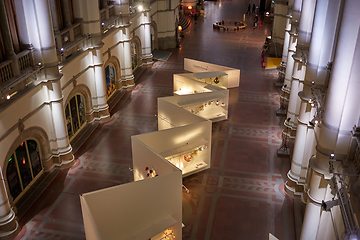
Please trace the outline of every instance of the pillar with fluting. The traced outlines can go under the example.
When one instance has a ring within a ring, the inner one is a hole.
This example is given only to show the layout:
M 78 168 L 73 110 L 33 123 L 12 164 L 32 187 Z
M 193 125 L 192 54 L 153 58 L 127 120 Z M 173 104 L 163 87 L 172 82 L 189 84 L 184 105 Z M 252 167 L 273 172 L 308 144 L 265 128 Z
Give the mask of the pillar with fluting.
M 358 66 L 360 59 L 360 37 L 359 33 L 360 23 L 360 18 L 358 18 L 358 9 L 360 9 L 360 2 L 356 0 L 345 0 L 340 26 L 335 56 L 326 100 L 324 118 L 322 122 L 321 130 L 317 147 L 316 159 L 310 161 L 310 165 L 313 170 L 310 183 L 310 188 L 308 192 L 308 203 L 307 208 L 312 206 L 312 211 L 306 210 L 301 237 L 302 240 L 315 239 L 328 239 L 329 231 L 334 231 L 330 239 L 334 239 L 337 231 L 340 235 L 342 227 L 338 218 L 328 223 L 327 228 L 318 226 L 320 223 L 324 224 L 326 214 L 322 214 L 320 202 L 330 200 L 333 196 L 329 188 L 329 180 L 331 176 L 329 169 L 329 158 L 331 153 L 335 154 L 335 159 L 340 160 L 345 159 L 350 141 L 350 132 L 352 128 L 358 121 L 360 115 L 358 105 L 360 95 L 356 92 L 360 83 L 360 71 Z M 319 221 L 309 224 L 314 219 L 319 219 Z M 323 230 L 328 228 L 328 231 Z
M 331 1 L 328 0 L 324 1 L 317 1 L 317 3 L 313 26 L 306 71 L 303 91 L 298 92 L 301 100 L 297 129 L 292 159 L 291 170 L 289 171 L 287 181 L 285 186 L 287 193 L 291 195 L 302 196 L 303 199 L 307 200 L 305 179 L 307 175 L 309 159 L 315 152 L 315 128 L 308 123 L 314 118 L 315 112 L 315 102 L 312 101 L 312 91 L 323 91 L 325 83 L 329 76 L 329 72 L 327 68 L 328 62 L 332 61 L 333 52 L 336 32 L 336 27 L 339 14 L 340 4 L 341 0 Z M 333 16 L 329 20 L 327 16 Z

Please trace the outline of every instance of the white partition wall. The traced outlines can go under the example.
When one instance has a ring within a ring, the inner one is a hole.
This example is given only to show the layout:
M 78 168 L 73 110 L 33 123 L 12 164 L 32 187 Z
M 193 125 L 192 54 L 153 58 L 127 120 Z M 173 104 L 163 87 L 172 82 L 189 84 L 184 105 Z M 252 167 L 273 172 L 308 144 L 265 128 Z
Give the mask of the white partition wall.
M 137 174 L 144 177 L 146 167 L 157 172 L 155 173 L 158 174 L 170 167 L 162 165 L 161 169 L 157 169 L 156 164 L 157 163 L 162 160 L 167 160 L 173 166 L 179 168 L 182 172 L 183 177 L 185 177 L 198 172 L 209 168 L 211 164 L 211 140 L 212 122 L 196 116 L 185 110 L 182 111 L 195 117 L 191 119 L 195 122 L 184 126 L 171 128 L 150 133 L 132 136 L 132 145 L 133 159 L 134 175 Z
M 240 70 L 238 69 L 231 68 L 213 64 L 208 63 L 191 59 L 185 58 L 184 59 L 184 70 L 196 73 L 203 72 L 218 72 L 216 71 L 225 72 L 228 76 L 228 84 L 227 88 L 231 88 L 240 86 L 239 85 L 240 79 Z
M 175 239 L 182 239 L 182 179 L 181 172 L 163 159 L 162 163 L 158 162 L 157 168 L 165 171 L 156 177 L 117 186 L 84 194 L 80 197 L 86 236 L 87 240 L 97 239 L 116 240 L 131 240 L 135 239 L 142 240 L 158 240 L 163 239 L 167 235 Z M 171 167 L 159 167 L 165 164 Z

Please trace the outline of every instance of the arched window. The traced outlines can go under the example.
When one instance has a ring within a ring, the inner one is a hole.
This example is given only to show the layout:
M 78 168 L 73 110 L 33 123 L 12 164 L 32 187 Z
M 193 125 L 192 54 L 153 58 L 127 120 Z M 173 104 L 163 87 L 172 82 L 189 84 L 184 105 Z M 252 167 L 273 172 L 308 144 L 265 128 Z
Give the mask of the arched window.
M 84 98 L 80 95 L 76 94 L 70 101 L 66 106 L 65 111 L 67 125 L 67 129 L 69 138 L 73 137 L 80 128 L 84 125 L 86 121 L 85 114 L 85 103 Z
M 107 93 L 107 97 L 108 97 L 116 90 L 115 79 L 115 67 L 111 64 L 109 64 L 105 69 L 106 85 Z
M 133 43 L 135 42 L 131 43 L 131 49 L 132 65 L 132 70 L 133 70 L 138 66 L 138 62 L 137 47 L 135 43 Z
M 39 174 L 42 170 L 42 165 L 40 159 L 40 152 L 38 143 L 34 140 L 30 139 L 23 142 L 18 147 L 12 155 L 8 163 L 6 171 L 6 175 L 11 196 L 15 200 L 21 193 Z

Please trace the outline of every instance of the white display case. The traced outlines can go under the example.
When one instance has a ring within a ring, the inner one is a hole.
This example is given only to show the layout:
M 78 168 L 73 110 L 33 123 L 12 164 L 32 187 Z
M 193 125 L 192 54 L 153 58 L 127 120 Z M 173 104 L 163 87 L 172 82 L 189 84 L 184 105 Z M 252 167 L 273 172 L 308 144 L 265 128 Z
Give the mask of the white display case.
M 240 77 L 240 71 L 241 70 L 228 67 L 226 67 L 219 65 L 208 63 L 196 60 L 185 58 L 184 59 L 184 70 L 194 73 L 213 72 L 223 72 L 227 74 L 228 78 L 227 88 L 239 87 Z
M 182 240 L 182 176 L 180 171 L 176 168 L 172 166 L 172 172 L 160 174 L 158 176 L 92 192 L 81 195 L 80 198 L 86 237 L 87 240 L 99 240 L 103 239 L 112 240 L 120 240 L 141 239 L 146 240 L 150 239 L 159 240 L 166 234 L 171 234 L 172 238 Z M 164 161 L 162 164 L 171 165 Z M 154 167 L 162 168 L 158 165 Z
M 151 168 L 159 162 L 165 160 L 173 167 L 180 169 L 183 177 L 202 171 L 209 168 L 211 164 L 211 137 L 212 125 L 211 121 L 198 117 L 182 109 L 185 112 L 198 118 L 198 122 L 187 125 L 165 129 L 155 132 L 132 136 L 132 144 L 133 162 L 134 170 L 140 177 L 134 174 L 134 178 L 144 179 L 146 174 L 145 170 L 147 167 Z M 162 165 L 161 169 L 156 168 L 156 173 L 158 174 L 171 168 L 170 166 Z

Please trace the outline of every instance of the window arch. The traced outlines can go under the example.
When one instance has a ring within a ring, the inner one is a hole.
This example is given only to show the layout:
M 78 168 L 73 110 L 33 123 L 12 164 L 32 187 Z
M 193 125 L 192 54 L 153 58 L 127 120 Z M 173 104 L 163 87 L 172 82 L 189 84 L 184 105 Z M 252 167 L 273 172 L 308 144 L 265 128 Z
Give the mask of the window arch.
M 16 149 L 8 160 L 9 161 L 6 170 L 6 176 L 11 196 L 15 200 L 33 180 L 38 177 L 43 168 L 40 159 L 40 153 L 39 144 L 34 139 L 30 139 L 21 143 Z
M 85 108 L 85 104 L 84 97 L 79 94 L 77 94 L 73 97 L 72 97 L 68 104 L 67 104 L 65 108 L 65 112 L 67 128 L 69 139 L 73 137 L 81 128 L 86 122 L 86 118 L 85 113 L 86 113 Z
M 105 69 L 106 86 L 107 96 L 108 98 L 114 91 L 115 93 L 116 88 L 115 77 L 115 68 L 113 64 L 109 64 Z

